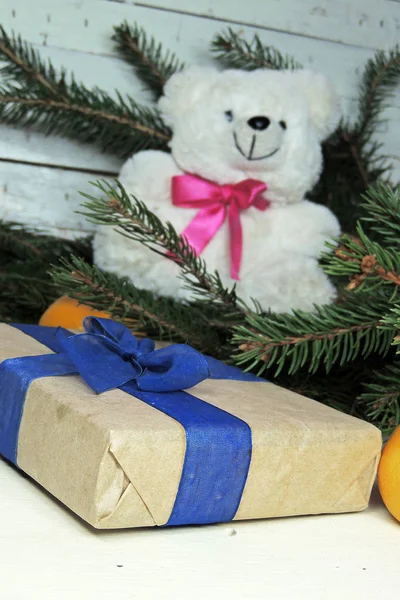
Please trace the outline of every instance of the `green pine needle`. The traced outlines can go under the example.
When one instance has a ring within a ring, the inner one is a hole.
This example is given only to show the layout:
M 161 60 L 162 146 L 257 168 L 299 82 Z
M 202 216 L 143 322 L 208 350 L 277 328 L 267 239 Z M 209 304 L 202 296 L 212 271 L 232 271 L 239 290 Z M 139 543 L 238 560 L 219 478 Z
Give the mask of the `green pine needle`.
M 16 223 L 7 223 L 0 220 L 0 321 L 7 321 L 35 323 L 46 309 L 56 298 L 58 293 L 49 275 L 50 265 L 58 263 L 62 259 L 72 254 L 85 258 L 89 263 L 92 259 L 91 238 L 72 241 L 57 238 L 23 226 Z
M 380 428 L 384 434 L 390 435 L 395 428 L 400 425 L 400 362 L 396 361 L 384 366 L 381 370 L 373 372 L 372 379 L 365 386 L 365 391 L 359 396 L 359 404 L 362 406 L 365 417 Z
M 258 368 L 259 374 L 274 366 L 276 377 L 284 368 L 290 376 L 306 366 L 309 373 L 313 374 L 322 366 L 328 373 L 334 365 L 342 366 L 359 358 L 364 359 L 373 353 L 385 356 L 396 333 L 395 329 L 389 327 L 381 328 L 382 315 L 386 314 L 393 305 L 386 295 L 376 292 L 374 296 L 349 294 L 341 304 L 316 307 L 314 314 L 295 310 L 292 314 L 248 315 L 246 319 L 247 325 L 236 327 L 233 339 L 240 351 L 236 358 L 238 364 L 245 365 L 250 369 Z
M 45 97 L 54 99 L 65 100 L 63 93 L 64 89 L 66 72 L 63 68 L 58 75 L 50 61 L 45 61 L 41 58 L 39 53 L 35 50 L 19 36 L 9 36 L 0 24 L 0 56 L 2 56 L 3 64 L 0 69 L 0 74 L 4 80 L 11 80 L 22 83 L 22 79 L 29 85 L 32 91 Z
M 359 113 L 354 123 L 343 122 L 336 133 L 323 145 L 324 157 L 324 169 L 322 177 L 310 197 L 315 201 L 328 206 L 338 217 L 345 231 L 352 234 L 355 230 L 357 221 L 363 216 L 363 199 L 368 189 L 388 180 L 391 172 L 390 162 L 382 153 L 382 144 L 374 139 L 377 126 L 381 123 L 383 110 L 387 107 L 393 91 L 400 82 L 400 49 L 396 47 L 387 53 L 379 51 L 368 62 L 364 70 L 359 88 Z
M 323 268 L 328 275 L 351 278 L 347 288 L 358 293 L 372 293 L 383 286 L 392 288 L 393 294 L 397 295 L 397 288 L 400 284 L 400 263 L 399 242 L 400 220 L 399 205 L 400 207 L 399 191 L 387 185 L 380 184 L 374 189 L 369 189 L 364 198 L 363 208 L 366 212 L 357 225 L 356 230 L 357 237 L 344 235 L 339 239 L 340 244 L 337 249 L 334 244 L 326 244 L 333 252 L 325 254 Z
M 98 181 L 92 185 L 101 193 L 101 197 L 94 196 L 86 193 L 80 193 L 87 201 L 83 206 L 85 210 L 81 213 L 86 216 L 88 220 L 96 224 L 114 226 L 118 232 L 132 240 L 140 243 L 162 256 L 164 260 L 174 260 L 181 269 L 181 275 L 188 289 L 192 291 L 196 298 L 205 301 L 216 303 L 221 306 L 221 312 L 225 311 L 231 316 L 239 311 L 239 305 L 243 303 L 237 298 L 234 285 L 231 289 L 225 288 L 217 271 L 209 275 L 204 260 L 197 256 L 195 251 L 184 238 L 177 233 L 171 223 L 164 223 L 139 200 L 129 195 L 121 184 L 117 181 L 115 187 L 104 181 Z
M 116 100 L 99 88 L 88 89 L 84 84 L 78 83 L 62 69 L 58 75 L 52 64 L 41 60 L 39 54 L 34 51 L 18 37 L 9 37 L 3 29 L 0 29 L 0 55 L 6 63 L 2 70 L 6 80 L 0 88 L 0 121 L 10 125 L 24 127 L 35 127 L 47 135 L 55 134 L 84 142 L 96 143 L 104 151 L 125 157 L 145 148 L 166 149 L 171 133 L 156 109 L 140 106 L 130 97 L 123 98 L 118 92 Z
M 112 318 L 125 323 L 132 328 L 153 337 L 173 341 L 188 343 L 204 352 L 208 352 L 217 345 L 219 341 L 217 333 L 209 328 L 207 322 L 202 321 L 201 317 L 197 310 L 176 301 L 169 297 L 157 296 L 146 290 L 141 290 L 126 278 L 120 278 L 113 274 L 105 273 L 84 261 L 72 256 L 70 260 L 63 260 L 60 266 L 53 269 L 52 274 L 54 283 L 59 291 L 97 310 L 106 311 Z
M 383 243 L 387 244 L 394 249 L 399 250 L 400 246 L 400 239 L 399 235 L 400 227 L 400 185 L 393 187 L 387 185 L 379 184 L 374 188 L 369 189 L 363 198 L 364 200 L 362 207 L 367 211 L 367 215 L 362 218 L 363 222 L 368 224 L 370 229 L 379 235 Z
M 274 48 L 263 44 L 256 33 L 249 43 L 230 28 L 227 31 L 216 35 L 211 43 L 211 51 L 216 59 L 226 68 L 231 68 L 249 70 L 254 70 L 260 68 L 274 69 L 276 70 L 301 68 L 301 65 L 288 55 L 284 55 Z
M 367 141 L 374 133 L 378 124 L 382 123 L 381 116 L 384 109 L 388 107 L 388 101 L 392 96 L 400 81 L 400 48 L 397 46 L 387 52 L 381 51 L 376 52 L 374 58 L 369 60 L 366 65 L 360 86 L 359 109 L 359 116 L 353 128 L 354 133 L 363 141 Z
M 163 89 L 166 82 L 171 76 L 174 73 L 181 70 L 184 66 L 173 53 L 168 51 L 164 52 L 161 44 L 156 42 L 153 37 L 148 37 L 144 29 L 135 23 L 131 27 L 126 21 L 118 26 L 114 27 L 114 34 L 112 39 L 116 42 L 117 49 L 127 61 L 134 66 L 136 74 L 146 85 L 152 92 L 156 99 L 162 95 Z

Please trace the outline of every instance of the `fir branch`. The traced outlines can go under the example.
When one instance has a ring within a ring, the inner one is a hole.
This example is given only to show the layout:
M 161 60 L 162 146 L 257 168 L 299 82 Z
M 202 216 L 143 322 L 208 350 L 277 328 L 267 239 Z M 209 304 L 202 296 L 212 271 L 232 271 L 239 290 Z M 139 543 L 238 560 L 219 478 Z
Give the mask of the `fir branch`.
M 98 143 L 102 150 L 124 157 L 147 148 L 155 148 L 166 149 L 170 134 L 157 111 L 137 105 L 131 98 L 123 99 L 119 96 L 119 103 L 98 89 L 89 90 L 73 85 L 74 93 L 79 93 L 81 99 L 77 102 L 62 102 L 30 96 L 30 89 L 9 88 L 0 88 L 0 120 L 9 125 L 17 125 L 23 127 L 35 127 L 47 135 L 55 134 L 84 142 Z
M 63 100 L 63 81 L 66 73 L 63 69 L 59 78 L 56 73 L 50 62 L 46 65 L 37 52 L 19 36 L 15 36 L 9 37 L 3 27 L 0 24 L 0 54 L 5 62 L 3 66 L 0 70 L 0 74 L 7 79 L 13 79 L 17 81 L 24 79 L 32 87 L 38 88 L 41 92 L 56 99 Z
M 104 181 L 99 181 L 93 184 L 105 197 L 100 198 L 84 193 L 80 194 L 88 200 L 84 205 L 85 211 L 81 213 L 94 223 L 116 227 L 118 232 L 131 239 L 140 243 L 169 260 L 176 262 L 180 268 L 182 277 L 187 287 L 202 299 L 216 303 L 222 307 L 231 316 L 239 311 L 239 304 L 244 304 L 236 297 L 235 286 L 230 290 L 224 287 L 218 273 L 209 274 L 203 259 L 199 258 L 194 250 L 185 239 L 177 233 L 171 223 L 164 224 L 156 215 L 149 210 L 143 202 L 128 194 L 120 183 L 116 181 L 116 188 Z
M 323 268 L 327 274 L 335 276 L 350 276 L 350 281 L 347 286 L 347 290 L 356 290 L 362 292 L 376 290 L 380 285 L 393 284 L 400 287 L 400 254 L 390 247 L 387 248 L 369 238 L 359 222 L 357 227 L 358 239 L 347 235 L 342 236 L 340 246 L 334 249 L 334 254 L 325 254 L 326 263 Z
M 396 304 L 395 306 L 391 307 L 390 311 L 382 317 L 380 329 L 393 330 L 397 333 L 393 339 L 392 345 L 397 347 L 397 350 L 396 354 L 400 354 L 400 304 Z
M 370 229 L 378 234 L 382 239 L 383 243 L 387 244 L 393 248 L 398 250 L 400 245 L 400 184 L 393 188 L 388 185 L 379 184 L 374 188 L 370 188 L 363 197 L 364 201 L 361 206 L 368 212 L 362 219 L 363 222 L 368 224 Z
M 373 58 L 368 61 L 365 67 L 359 89 L 359 114 L 355 124 L 342 126 L 340 133 L 342 139 L 346 142 L 365 188 L 372 184 L 388 170 L 384 165 L 384 158 L 379 155 L 382 145 L 372 140 L 376 128 L 381 122 L 381 116 L 384 109 L 388 107 L 388 102 L 400 81 L 400 54 L 399 47 L 397 46 L 388 52 L 378 51 Z
M 388 168 L 382 163 L 378 163 L 375 159 L 379 149 L 377 144 L 373 145 L 373 155 L 363 147 L 361 149 L 352 138 L 346 125 L 342 125 L 323 145 L 324 170 L 319 181 L 310 194 L 310 200 L 325 205 L 332 210 L 339 220 L 343 230 L 347 233 L 354 233 L 357 221 L 365 214 L 362 205 L 362 197 L 365 193 L 369 182 L 373 185 L 387 174 Z
M 364 71 L 360 87 L 359 110 L 359 116 L 357 121 L 354 126 L 354 132 L 360 140 L 369 139 L 380 121 L 380 115 L 387 106 L 387 101 L 391 96 L 400 81 L 400 48 L 397 46 L 386 53 L 383 51 L 378 51 L 373 58 L 368 61 Z
M 54 237 L 16 223 L 7 223 L 0 220 L 0 321 L 7 321 L 35 323 L 46 309 L 57 297 L 58 292 L 50 278 L 48 271 L 51 263 L 57 263 L 61 258 L 66 257 L 73 253 L 91 262 L 92 256 L 91 242 L 90 238 L 75 240 L 65 240 Z
M 373 352 L 385 356 L 397 331 L 392 328 L 380 328 L 382 318 L 393 305 L 388 297 L 377 290 L 373 296 L 366 294 L 361 295 L 349 294 L 341 304 L 316 307 L 315 314 L 295 310 L 292 314 L 246 315 L 247 326 L 240 326 L 235 329 L 233 341 L 238 344 L 240 353 L 236 358 L 238 364 L 246 364 L 249 369 L 258 367 L 261 374 L 269 367 L 276 366 L 276 376 L 286 367 L 290 376 L 306 365 L 309 373 L 315 373 L 322 364 L 328 373 L 335 364 L 343 365 L 352 362 L 359 357 L 365 358 Z
M 362 200 L 367 188 L 387 179 L 390 173 L 390 164 L 382 153 L 382 144 L 373 139 L 383 111 L 387 106 L 393 91 L 400 81 L 400 49 L 396 47 L 387 53 L 377 52 L 374 58 L 369 60 L 364 70 L 359 90 L 359 115 L 354 123 L 342 122 L 335 134 L 323 144 L 324 168 L 321 179 L 311 194 L 312 200 L 328 206 L 338 217 L 344 230 L 350 233 L 354 231 L 357 220 L 363 216 Z
M 0 88 L 0 120 L 7 124 L 25 127 L 35 127 L 47 135 L 54 134 L 80 141 L 99 144 L 102 150 L 124 157 L 145 148 L 156 148 L 165 149 L 171 134 L 156 110 L 137 105 L 131 98 L 121 99 L 117 102 L 99 89 L 89 90 L 73 82 L 70 87 L 71 97 L 69 102 L 56 101 L 33 96 L 29 88 L 21 88 L 10 86 Z M 77 102 L 72 101 L 76 98 Z
M 372 380 L 365 385 L 365 391 L 359 396 L 359 403 L 363 410 L 365 417 L 380 428 L 384 434 L 390 435 L 395 428 L 400 424 L 400 362 L 396 361 L 386 365 L 380 370 L 373 373 Z
M 185 65 L 180 62 L 174 54 L 168 51 L 164 53 L 160 43 L 157 44 L 153 37 L 148 37 L 144 29 L 135 24 L 131 26 L 125 21 L 121 25 L 114 27 L 114 34 L 112 39 L 116 42 L 117 49 L 127 61 L 133 65 L 138 76 L 151 90 L 157 99 L 161 95 L 165 84 L 172 74 L 182 69 Z
M 216 35 L 211 43 L 211 51 L 215 57 L 224 67 L 248 70 L 254 70 L 259 68 L 263 68 L 279 70 L 284 69 L 296 69 L 302 66 L 291 57 L 283 54 L 273 47 L 264 45 L 256 33 L 249 43 L 229 27 L 227 31 Z
M 41 60 L 40 56 L 18 38 L 8 38 L 3 29 L 0 41 L 0 53 L 7 64 L 3 70 L 7 76 L 4 84 L 0 89 L 0 118 L 4 123 L 26 127 L 35 127 L 47 134 L 56 134 L 84 142 L 98 143 L 102 150 L 124 157 L 144 148 L 155 148 L 166 149 L 171 134 L 157 110 L 139 105 L 130 97 L 122 98 L 118 91 L 116 100 L 98 88 L 89 89 L 82 84 L 76 82 L 72 76 L 68 77 L 64 68 L 59 76 L 51 63 L 46 64 Z
M 347 130 L 343 127 L 339 130 L 338 134 L 345 143 L 357 169 L 361 182 L 366 189 L 369 186 L 371 182 L 370 176 L 368 172 L 368 168 L 364 161 L 362 153 L 362 149 L 360 146 L 360 140 L 356 134 L 352 131 Z
M 52 274 L 54 283 L 61 292 L 97 310 L 106 311 L 115 319 L 130 325 L 132 322 L 148 335 L 155 335 L 162 339 L 185 342 L 189 343 L 204 352 L 210 351 L 218 341 L 218 336 L 208 328 L 206 323 L 199 327 L 199 315 L 189 307 L 170 298 L 155 295 L 148 291 L 139 289 L 126 278 L 120 278 L 113 274 L 101 272 L 97 267 L 91 265 L 73 256 L 69 261 L 62 261 L 61 266 L 53 269 Z
M 365 202 L 361 205 L 367 211 L 358 224 L 356 229 L 357 237 L 346 235 L 342 236 L 338 247 L 328 243 L 327 245 L 333 252 L 325 255 L 324 269 L 328 275 L 350 277 L 350 281 L 347 286 L 348 290 L 366 291 L 370 293 L 382 285 L 392 285 L 393 293 L 397 293 L 397 289 L 400 285 L 400 261 L 399 246 L 400 224 L 400 189 L 396 190 L 387 185 L 380 184 L 374 189 L 370 188 L 364 198 Z M 378 234 L 377 240 L 371 238 L 371 232 Z M 364 230 L 363 223 L 369 224 L 369 231 Z
M 3 256 L 12 253 L 20 258 L 29 257 L 39 258 L 41 254 L 41 251 L 36 242 L 37 241 L 35 236 L 27 235 L 28 231 L 24 230 L 20 224 L 12 222 L 5 222 L 0 219 L 0 251 Z
M 364 389 L 365 382 L 370 379 L 372 370 L 382 367 L 387 359 L 373 354 L 370 357 L 341 366 L 337 364 L 327 373 L 322 365 L 314 374 L 308 373 L 306 365 L 295 373 L 289 375 L 283 371 L 278 377 L 274 379 L 274 383 L 299 394 L 310 398 L 339 410 L 361 418 L 365 418 L 364 410 L 358 400 Z M 270 378 L 270 372 L 267 377 Z
M 28 323 L 36 323 L 46 308 L 57 298 L 57 292 L 47 273 L 37 273 L 33 278 L 31 274 L 21 275 L 8 270 L 4 272 L 0 267 L 0 322 Z M 35 266 L 31 264 L 31 273 Z
M 36 264 L 43 264 L 47 269 L 50 259 L 56 258 L 74 253 L 90 261 L 92 257 L 92 240 L 91 236 L 70 240 L 60 238 L 44 233 L 40 230 L 15 222 L 7 222 L 0 219 L 0 266 L 4 269 L 8 260 L 14 263 L 18 261 L 22 264 L 26 264 L 26 262 L 33 259 Z

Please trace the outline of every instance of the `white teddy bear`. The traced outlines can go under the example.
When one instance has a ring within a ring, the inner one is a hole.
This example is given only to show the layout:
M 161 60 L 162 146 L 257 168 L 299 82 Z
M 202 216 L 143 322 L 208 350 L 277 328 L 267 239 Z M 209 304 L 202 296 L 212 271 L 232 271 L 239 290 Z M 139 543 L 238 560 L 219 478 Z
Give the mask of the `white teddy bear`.
M 136 154 L 122 166 L 120 181 L 128 192 L 144 202 L 163 222 L 170 221 L 179 233 L 183 233 L 206 261 L 209 271 L 217 269 L 225 286 L 231 286 L 236 278 L 238 295 L 248 302 L 254 297 L 266 311 L 285 312 L 294 309 L 312 310 L 314 306 L 331 302 L 336 297 L 334 288 L 317 263 L 325 241 L 340 234 L 338 221 L 328 208 L 305 200 L 305 195 L 318 180 L 322 166 L 321 142 L 337 127 L 340 116 L 339 100 L 325 77 L 307 70 L 289 71 L 256 70 L 251 72 L 236 70 L 219 71 L 205 68 L 189 68 L 172 76 L 166 85 L 159 106 L 163 116 L 172 129 L 171 154 L 160 151 L 143 151 Z M 178 277 L 179 269 L 175 263 L 122 236 L 109 227 L 101 227 L 96 234 L 94 246 L 96 264 L 103 270 L 129 277 L 137 287 L 178 298 L 191 296 Z

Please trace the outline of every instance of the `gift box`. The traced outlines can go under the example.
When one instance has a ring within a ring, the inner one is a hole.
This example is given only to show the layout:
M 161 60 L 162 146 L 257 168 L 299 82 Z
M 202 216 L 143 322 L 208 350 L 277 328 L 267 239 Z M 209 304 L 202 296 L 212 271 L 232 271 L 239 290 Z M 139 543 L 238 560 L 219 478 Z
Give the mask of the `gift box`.
M 97 528 L 117 528 L 198 524 L 299 515 L 359 511 L 367 508 L 381 449 L 381 434 L 374 426 L 203 355 L 186 345 L 171 345 L 157 350 L 150 340 L 138 340 L 122 325 L 107 319 L 88 318 L 85 322 L 86 333 L 77 335 L 59 328 L 0 324 L 0 453 L 37 482 L 83 519 Z

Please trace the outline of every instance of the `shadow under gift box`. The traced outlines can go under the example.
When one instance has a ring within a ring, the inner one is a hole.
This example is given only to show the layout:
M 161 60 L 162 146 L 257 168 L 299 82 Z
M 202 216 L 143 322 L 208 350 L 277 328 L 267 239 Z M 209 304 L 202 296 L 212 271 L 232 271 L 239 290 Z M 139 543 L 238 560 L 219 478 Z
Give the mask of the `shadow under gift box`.
M 233 415 L 250 432 L 247 471 L 231 478 L 219 494 L 213 490 L 197 489 L 196 470 L 185 474 L 188 446 L 188 433 L 180 422 L 148 403 L 117 388 L 97 395 L 78 374 L 36 379 L 29 385 L 20 422 L 17 447 L 17 465 L 79 516 L 95 527 L 104 529 L 155 526 L 288 516 L 361 511 L 368 505 L 382 446 L 381 432 L 372 425 L 262 380 L 234 380 L 242 375 L 238 369 L 223 367 L 222 372 L 230 373 L 229 379 L 209 378 L 186 391 L 193 397 L 202 401 L 222 415 Z M 0 323 L 0 362 L 12 358 L 53 354 L 50 349 L 22 331 Z M 183 476 L 191 478 L 193 503 L 204 498 L 214 506 L 209 509 L 207 519 L 185 519 L 184 496 L 179 497 Z M 213 472 L 216 435 L 207 438 L 207 428 L 202 443 L 211 442 L 198 468 L 204 472 Z M 224 504 L 233 487 L 239 495 L 231 517 L 218 519 L 218 502 Z M 179 512 L 181 518 L 170 521 L 174 510 Z M 0 406 L 0 437 L 2 424 Z M 215 427 L 210 419 L 208 428 Z

